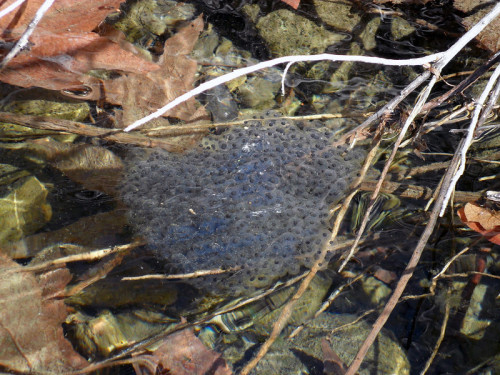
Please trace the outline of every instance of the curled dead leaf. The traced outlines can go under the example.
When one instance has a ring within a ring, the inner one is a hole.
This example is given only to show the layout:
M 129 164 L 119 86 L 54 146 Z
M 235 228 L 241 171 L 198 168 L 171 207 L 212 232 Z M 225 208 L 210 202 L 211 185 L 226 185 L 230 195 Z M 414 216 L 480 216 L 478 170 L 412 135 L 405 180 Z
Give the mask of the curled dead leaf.
M 482 206 L 477 203 L 474 202 L 468 203 L 457 211 L 458 215 L 463 223 L 473 230 L 479 233 L 495 244 L 500 244 L 500 211 L 493 210 Z

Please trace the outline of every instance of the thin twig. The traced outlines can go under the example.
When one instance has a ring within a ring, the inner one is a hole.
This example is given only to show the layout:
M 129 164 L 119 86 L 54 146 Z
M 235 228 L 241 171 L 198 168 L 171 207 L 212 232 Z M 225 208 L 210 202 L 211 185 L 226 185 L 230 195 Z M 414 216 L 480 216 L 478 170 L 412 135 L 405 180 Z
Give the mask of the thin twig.
M 474 271 L 468 271 L 470 272 L 462 273 L 456 273 L 443 275 L 440 277 L 445 278 L 457 278 L 461 277 L 462 278 L 466 277 L 468 278 L 474 275 L 477 275 L 482 277 L 486 277 L 498 280 L 500 280 L 500 276 L 489 274 L 484 272 Z
M 442 342 L 444 338 L 450 313 L 450 293 L 448 289 L 445 306 L 445 313 L 441 327 L 440 334 L 437 341 L 435 345 L 432 353 L 420 374 L 425 375 L 429 369 L 437 354 Z
M 483 126 L 486 121 L 496 105 L 497 104 L 500 93 L 500 82 L 498 79 L 496 85 L 491 94 L 487 105 L 482 112 L 477 124 L 475 137 L 477 138 L 479 136 L 477 130 Z M 500 50 L 499 53 L 500 55 Z
M 139 276 L 129 277 L 124 277 L 120 280 L 125 281 L 150 280 L 155 280 L 159 279 L 163 280 L 180 279 L 188 279 L 201 277 L 211 275 L 215 275 L 220 274 L 237 271 L 242 268 L 238 266 L 233 268 L 223 269 L 199 270 L 194 272 L 182 274 L 164 275 L 166 274 L 155 274 Z
M 429 289 L 430 293 L 434 294 L 436 289 L 437 283 L 438 280 L 443 277 L 443 275 L 448 269 L 457 259 L 471 249 L 470 248 L 469 246 L 463 249 L 458 253 L 453 256 L 444 266 L 440 271 L 440 272 L 433 277 L 431 286 Z
M 26 266 L 21 268 L 15 268 L 16 272 L 37 272 L 52 268 L 54 267 L 63 266 L 68 263 L 74 262 L 89 261 L 93 261 L 101 259 L 112 254 L 128 251 L 139 246 L 143 245 L 144 243 L 138 241 L 130 244 L 116 246 L 104 249 L 97 250 L 84 253 L 67 256 L 44 262 L 39 264 L 31 265 Z
M 354 375 L 358 370 L 366 354 L 395 307 L 415 269 L 420 259 L 422 253 L 429 238 L 433 231 L 438 218 L 441 205 L 444 199 L 443 189 L 438 197 L 434 206 L 428 222 L 413 252 L 412 256 L 396 286 L 394 291 L 389 300 L 386 304 L 382 312 L 374 324 L 372 330 L 362 345 L 348 370 L 347 375 Z M 456 153 L 443 179 L 443 186 L 447 186 L 450 184 L 455 168 L 458 164 L 460 156 Z
M 141 131 L 144 134 L 157 137 L 158 136 L 166 137 L 201 133 L 205 134 L 212 129 L 236 126 L 243 126 L 248 122 L 254 120 L 251 118 L 245 118 L 229 122 L 217 123 L 189 124 L 160 126 L 158 127 L 145 129 Z M 303 121 L 314 120 L 319 120 L 339 118 L 348 118 L 363 117 L 362 115 L 358 116 L 345 116 L 341 114 L 315 114 L 317 115 L 295 116 L 282 116 L 265 118 L 260 118 L 257 120 L 261 121 L 281 119 L 288 119 L 296 121 L 305 120 Z
M 27 45 L 29 38 L 34 31 L 36 27 L 50 7 L 51 7 L 55 0 L 45 0 L 43 4 L 40 6 L 31 22 L 28 24 L 27 28 L 15 45 L 11 50 L 0 63 L 0 71 L 2 71 L 11 60 Z
M 471 74 L 457 85 L 452 88 L 444 94 L 426 103 L 422 109 L 422 113 L 426 113 L 438 106 L 451 97 L 457 94 L 462 92 L 475 82 L 478 79 L 500 60 L 500 50 L 495 55 L 491 57 L 488 61 L 478 68 Z

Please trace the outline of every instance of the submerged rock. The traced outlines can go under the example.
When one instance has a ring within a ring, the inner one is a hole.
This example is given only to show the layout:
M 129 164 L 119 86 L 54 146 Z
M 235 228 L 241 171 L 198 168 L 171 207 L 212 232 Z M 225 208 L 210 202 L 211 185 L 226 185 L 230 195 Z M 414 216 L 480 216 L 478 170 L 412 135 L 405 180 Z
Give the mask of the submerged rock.
M 299 374 L 310 373 L 319 374 L 326 373 L 323 362 L 328 358 L 322 347 L 322 340 L 326 339 L 331 348 L 338 355 L 345 365 L 349 364 L 355 356 L 359 347 L 371 330 L 371 325 L 364 321 L 356 321 L 357 317 L 349 314 L 336 314 L 324 313 L 308 323 L 293 341 L 283 339 L 277 340 L 265 357 L 258 363 L 252 374 Z M 371 374 L 409 374 L 411 369 L 405 352 L 402 348 L 387 330 L 382 330 L 374 344 L 369 350 L 359 371 L 360 375 Z
M 52 209 L 50 205 L 47 201 L 48 189 L 34 176 L 28 175 L 24 172 L 19 170 L 15 167 L 5 164 L 0 164 L 0 171 L 2 175 L 0 182 L 7 182 L 9 183 L 0 187 L 0 245 L 6 245 L 36 231 L 45 225 L 50 219 L 52 215 Z
M 329 236 L 329 205 L 342 197 L 360 165 L 364 152 L 331 146 L 333 132 L 318 122 L 301 123 L 272 117 L 277 115 L 268 113 L 271 118 L 247 121 L 244 127 L 234 127 L 220 135 L 209 135 L 198 147 L 179 155 L 156 149 L 148 156 L 134 154 L 129 158 L 126 177 L 121 191 L 123 200 L 130 208 L 129 219 L 138 232 L 144 236 L 160 258 L 164 258 L 180 272 L 189 273 L 200 270 L 223 269 L 232 271 L 200 279 L 195 283 L 214 292 L 227 292 L 239 294 L 269 285 L 283 276 L 297 274 L 302 266 L 310 267 Z
M 324 52 L 328 46 L 337 43 L 346 39 L 346 35 L 341 33 L 336 33 L 329 31 L 321 26 L 317 26 L 315 23 L 304 17 L 296 15 L 295 13 L 285 9 L 280 9 L 269 14 L 259 19 L 256 26 L 261 36 L 267 43 L 273 55 L 278 56 L 309 54 L 316 54 Z

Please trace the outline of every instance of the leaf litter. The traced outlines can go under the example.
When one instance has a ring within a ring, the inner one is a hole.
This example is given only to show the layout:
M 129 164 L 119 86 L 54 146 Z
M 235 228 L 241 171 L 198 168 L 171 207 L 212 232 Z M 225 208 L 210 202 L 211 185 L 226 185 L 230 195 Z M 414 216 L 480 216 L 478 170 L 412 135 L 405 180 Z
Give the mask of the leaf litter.
M 103 90 L 93 92 L 88 99 L 95 100 L 102 99 L 110 103 L 123 106 L 123 114 L 120 123 L 127 125 L 159 108 L 193 88 L 197 66 L 195 61 L 187 57 L 195 45 L 204 26 L 201 15 L 193 21 L 181 29 L 164 43 L 164 51 L 157 64 L 158 69 L 144 74 L 131 72 L 125 73 L 115 79 L 101 81 Z M 193 98 L 168 112 L 163 116 L 174 117 L 187 121 L 191 121 L 207 115 L 203 108 L 197 109 Z
M 129 43 L 127 51 L 121 47 L 125 42 L 118 43 L 93 31 L 105 18 L 108 14 L 119 6 L 122 0 L 88 0 L 76 2 L 72 0 L 60 0 L 53 5 L 45 15 L 30 38 L 29 51 L 23 51 L 9 63 L 6 69 L 0 72 L 0 80 L 13 85 L 25 87 L 35 86 L 53 90 L 71 89 L 81 87 L 83 75 L 92 69 L 107 69 L 143 73 L 157 69 L 156 65 L 140 57 L 138 51 Z M 6 43 L 14 43 L 22 34 L 44 0 L 31 0 L 25 2 L 19 8 L 0 19 L 1 39 Z M 7 6 L 15 1 L 9 0 L 1 5 Z
M 80 369 L 88 365 L 87 361 L 76 352 L 65 338 L 61 324 L 67 316 L 66 306 L 62 300 L 54 298 L 65 286 L 72 277 L 66 268 L 50 271 L 37 277 L 31 273 L 23 271 L 21 266 L 0 253 L 0 348 L 0 366 L 7 371 L 27 373 L 38 372 L 60 373 Z

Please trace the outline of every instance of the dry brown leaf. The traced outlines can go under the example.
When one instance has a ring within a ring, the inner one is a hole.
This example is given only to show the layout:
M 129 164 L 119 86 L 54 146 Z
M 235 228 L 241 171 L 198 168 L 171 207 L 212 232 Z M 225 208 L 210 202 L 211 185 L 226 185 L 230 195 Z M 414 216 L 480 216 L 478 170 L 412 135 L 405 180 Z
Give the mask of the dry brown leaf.
M 65 305 L 61 300 L 49 298 L 65 287 L 70 278 L 68 269 L 61 269 L 44 274 L 38 281 L 33 274 L 20 271 L 23 268 L 0 253 L 0 349 L 0 366 L 9 371 L 25 373 L 61 373 L 83 368 L 88 364 L 86 360 L 74 351 L 70 343 L 65 339 L 61 325 L 67 314 Z
M 496 244 L 500 244 L 500 211 L 493 210 L 482 206 L 476 203 L 467 203 L 464 207 L 458 210 L 458 214 L 460 218 L 468 227 L 481 234 L 490 241 Z
M 225 361 L 221 358 L 220 354 L 208 349 L 204 345 L 194 334 L 191 329 L 186 329 L 168 336 L 164 341 L 151 355 L 147 355 L 147 358 L 155 362 L 157 366 L 157 370 L 165 370 L 172 375 L 203 375 L 208 373 L 216 375 L 230 375 L 232 373 Z M 148 369 L 144 368 L 140 368 L 137 372 L 144 375 L 149 373 Z
M 203 28 L 203 22 L 201 14 L 197 19 L 181 29 L 165 42 L 164 52 L 159 61 L 157 70 L 144 74 L 127 73 L 115 79 L 102 82 L 102 90 L 96 90 L 87 98 L 93 100 L 103 100 L 123 107 L 123 115 L 122 122 L 127 125 L 161 107 L 193 88 L 197 66 L 196 62 L 187 56 L 192 50 Z M 181 104 L 164 115 L 166 117 L 174 117 L 187 121 L 192 120 L 196 111 L 195 100 L 192 99 Z
M 80 32 L 91 31 L 97 27 L 109 13 L 117 9 L 117 8 L 124 0 L 57 0 L 44 16 L 38 25 L 34 35 L 40 34 L 44 32 L 62 32 L 60 31 Z M 30 21 L 32 20 L 36 12 L 44 2 L 44 0 L 30 0 L 24 2 L 20 7 L 0 19 L 1 38 L 8 41 L 17 40 L 25 30 Z M 1 1 L 1 8 L 3 9 L 15 2 L 15 0 Z
M 132 47 L 125 50 L 117 43 L 92 32 L 106 16 L 111 11 L 117 8 L 122 1 L 118 0 L 87 0 L 83 1 L 61 0 L 55 3 L 44 16 L 31 37 L 29 50 L 21 53 L 10 62 L 5 70 L 0 73 L 0 80 L 11 84 L 25 87 L 36 86 L 56 90 L 67 88 L 75 88 L 82 84 L 82 74 L 92 69 L 110 69 L 142 73 L 157 69 L 156 65 L 143 59 L 132 51 Z M 15 42 L 24 31 L 36 12 L 44 0 L 31 0 L 26 2 L 15 11 L 0 19 L 1 38 L 6 42 Z M 2 9 L 10 4 L 15 0 L 8 0 L 2 4 Z M 97 86 L 97 81 L 93 81 L 92 86 Z

